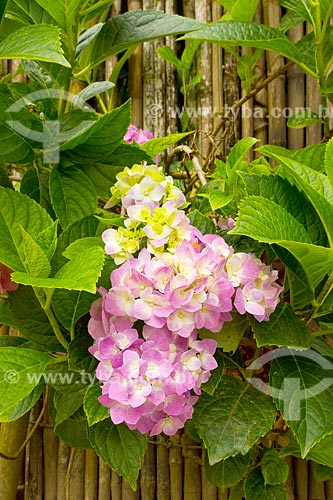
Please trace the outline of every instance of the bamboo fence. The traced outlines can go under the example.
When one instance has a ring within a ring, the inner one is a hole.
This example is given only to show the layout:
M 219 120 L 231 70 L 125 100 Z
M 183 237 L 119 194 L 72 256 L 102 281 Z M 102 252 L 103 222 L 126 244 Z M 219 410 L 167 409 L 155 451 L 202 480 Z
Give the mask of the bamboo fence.
M 228 500 L 229 492 L 220 490 L 207 480 L 204 465 L 204 452 L 198 444 L 181 431 L 171 438 L 160 437 L 149 440 L 138 483 L 137 491 L 133 492 L 127 482 L 112 471 L 90 450 L 71 449 L 54 434 L 47 412 L 40 418 L 41 402 L 27 415 L 10 424 L 0 424 L 0 436 L 6 436 L 7 445 L 5 450 L 0 450 L 0 500 L 16 500 L 5 493 L 17 488 L 16 499 L 37 500 Z M 201 81 L 186 95 L 186 109 L 190 115 L 189 128 L 197 130 L 190 142 L 190 146 L 198 151 L 199 160 L 203 164 L 214 155 L 224 157 L 239 137 L 254 136 L 263 144 L 268 143 L 296 149 L 320 141 L 322 137 L 321 126 L 314 124 L 306 130 L 286 129 L 286 116 L 278 115 L 277 110 L 308 106 L 315 110 L 319 106 L 320 100 L 316 82 L 305 76 L 294 64 L 286 68 L 282 57 L 273 53 L 262 54 L 255 69 L 262 83 L 262 89 L 249 99 L 241 101 L 242 93 L 238 78 L 235 58 L 217 45 L 202 44 L 198 50 L 192 73 L 201 72 Z M 179 56 L 184 46 L 173 37 L 166 39 L 147 43 L 137 49 L 128 62 L 125 86 L 132 101 L 132 122 L 137 126 L 150 129 L 156 137 L 177 131 L 184 101 L 177 87 L 177 76 L 174 68 L 155 54 L 155 50 L 166 42 Z M 155 9 L 208 21 L 219 19 L 223 13 L 221 5 L 215 0 L 116 0 L 110 10 L 113 15 L 133 9 Z M 290 472 L 287 487 L 289 500 L 333 500 L 333 480 L 319 483 L 314 476 L 314 465 L 308 461 L 287 457 Z M 261 0 L 254 20 L 277 27 L 281 14 L 278 0 Z M 308 31 L 309 27 L 300 25 L 289 31 L 290 38 L 295 42 Z M 105 64 L 100 73 L 101 78 L 108 78 L 118 58 L 112 57 Z M 4 72 L 14 72 L 17 66 L 16 61 L 4 62 Z M 23 450 L 15 460 L 6 460 L 1 454 L 13 455 L 24 445 Z M 223 116 L 230 107 L 234 112 L 234 120 L 224 120 Z M 281 73 L 268 84 L 266 80 L 271 74 Z M 115 104 L 120 102 L 119 93 L 114 95 Z M 8 334 L 6 328 L 2 327 L 1 334 Z M 250 152 L 248 159 L 257 153 Z

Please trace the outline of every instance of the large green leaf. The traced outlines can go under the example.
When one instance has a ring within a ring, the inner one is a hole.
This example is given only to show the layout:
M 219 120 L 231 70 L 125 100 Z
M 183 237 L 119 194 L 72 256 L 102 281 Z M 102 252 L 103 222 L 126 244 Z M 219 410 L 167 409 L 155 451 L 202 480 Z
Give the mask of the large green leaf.
M 97 208 L 97 194 L 94 186 L 88 177 L 81 171 L 77 168 L 61 169 L 57 165 L 53 167 L 50 179 L 50 193 L 53 206 L 61 225 L 64 229 L 77 220 L 96 212 Z
M 0 414 L 0 422 L 10 422 L 16 420 L 27 413 L 37 402 L 40 398 L 44 390 L 45 386 L 44 382 L 42 381 L 34 388 L 30 394 L 20 401 L 13 407 L 5 411 Z
M 55 428 L 66 420 L 70 418 L 82 405 L 85 391 L 86 387 L 77 386 L 73 385 L 68 385 L 67 391 L 55 391 L 54 394 L 53 401 L 55 409 L 55 417 L 54 422 Z
M 260 470 L 256 468 L 251 470 L 249 476 L 245 482 L 245 494 L 247 500 L 287 500 L 288 497 L 286 489 L 281 485 L 266 485 L 262 474 Z
M 193 133 L 194 132 L 187 132 L 181 133 L 170 134 L 163 138 L 157 138 L 151 139 L 141 145 L 141 149 L 151 156 L 153 158 L 158 155 L 184 138 Z
M 257 3 L 258 5 L 258 0 L 239 0 L 227 1 L 227 2 L 219 0 L 221 4 L 227 7 L 228 11 L 223 17 L 223 20 L 228 21 L 239 21 L 250 22 L 253 18 L 256 11 Z
M 261 462 L 261 469 L 264 479 L 265 484 L 275 485 L 276 484 L 283 484 L 287 481 L 289 473 L 289 469 L 288 465 L 285 461 L 281 459 L 277 450 L 272 449 L 265 451 L 264 455 Z
M 333 434 L 327 436 L 322 439 L 316 444 L 312 448 L 307 455 L 307 459 L 329 467 L 333 467 Z M 282 457 L 291 455 L 297 457 L 301 458 L 301 452 L 300 447 L 296 439 L 291 432 L 288 432 L 288 436 L 290 440 L 287 446 L 283 448 L 280 452 L 280 454 Z
M 207 453 L 205 456 L 205 471 L 208 478 L 211 483 L 223 490 L 237 484 L 244 476 L 251 461 L 250 452 L 245 455 L 238 455 L 225 459 L 214 465 L 210 465 L 207 458 Z
M 0 44 L 0 59 L 15 59 L 13 58 L 44 61 L 56 63 L 70 68 L 69 62 L 64 58 L 60 43 L 60 35 L 58 27 L 47 25 L 33 25 L 23 27 L 8 35 Z
M 25 271 L 25 266 L 20 254 L 20 249 L 23 242 L 23 235 L 21 227 L 34 239 L 38 236 L 38 234 L 48 227 L 52 225 L 52 220 L 43 208 L 27 196 L 13 190 L 0 187 L 0 261 L 4 263 L 9 267 L 15 270 Z
M 99 403 L 98 398 L 102 394 L 100 385 L 96 381 L 94 384 L 89 386 L 85 394 L 84 401 L 84 410 L 86 414 L 89 427 L 92 426 L 99 422 L 104 420 L 110 417 L 108 408 Z
M 101 274 L 104 262 L 105 256 L 103 249 L 99 247 L 94 247 L 78 255 L 64 265 L 53 277 L 47 278 L 40 278 L 21 272 L 17 272 L 13 273 L 13 280 L 17 283 L 39 287 L 48 288 L 63 288 L 69 290 L 80 290 L 92 293 L 96 293 L 96 284 Z
M 40 349 L 47 350 L 62 351 L 63 347 L 58 343 L 48 319 L 44 311 L 41 307 L 31 287 L 18 286 L 20 287 L 18 289 L 10 294 L 9 299 L 10 310 L 16 326 L 22 333 L 27 338 L 39 346 Z
M 270 320 L 267 322 L 258 322 L 253 319 L 250 320 L 255 338 L 258 346 L 259 347 L 266 345 L 275 345 L 279 347 L 286 346 L 305 349 L 310 347 L 312 340 L 311 334 L 308 328 L 305 324 L 294 312 L 291 306 L 286 302 L 282 302 L 270 316 Z
M 297 259 L 298 263 L 302 266 L 305 278 L 313 290 L 333 266 L 333 250 L 331 249 L 311 244 L 309 236 L 302 225 L 287 211 L 275 203 L 267 199 L 258 196 L 253 196 L 246 199 L 241 203 L 238 217 L 236 221 L 236 228 L 230 231 L 231 234 L 242 234 L 266 243 L 276 244 L 284 248 Z M 279 253 L 280 258 L 284 260 L 286 255 Z
M 68 365 L 71 370 L 78 372 L 85 377 L 84 384 L 92 384 L 95 380 L 95 372 L 97 364 L 97 360 L 90 354 L 88 349 L 92 345 L 93 341 L 87 330 L 87 324 L 85 321 L 81 327 L 77 329 L 75 337 L 71 342 L 69 348 L 69 360 Z
M 97 30 L 97 34 L 94 33 L 92 40 L 93 45 L 91 57 L 88 63 L 80 72 L 83 73 L 102 62 L 108 57 L 115 54 L 146 41 L 166 36 L 179 34 L 202 27 L 204 24 L 196 20 L 168 14 L 154 10 L 136 10 L 127 12 L 119 16 L 115 16 L 110 19 L 101 27 Z M 84 56 L 84 51 L 91 48 L 87 45 L 80 56 Z
M 12 409 L 22 400 L 32 392 L 34 388 L 38 385 L 39 381 L 38 377 L 32 377 L 42 373 L 52 358 L 48 355 L 36 350 L 11 347 L 0 347 L 0 414 Z
M 146 436 L 141 434 L 137 431 L 131 431 L 125 424 L 115 425 L 109 420 L 104 420 L 89 428 L 89 438 L 93 447 L 97 453 L 103 460 L 107 464 L 114 470 L 128 481 L 133 490 L 136 490 L 138 477 L 145 451 L 146 445 Z
M 325 161 L 324 163 L 327 176 L 332 187 L 333 189 L 333 139 L 331 138 L 327 144 L 326 146 L 325 153 Z
M 51 2 L 48 0 L 36 0 L 38 4 L 50 14 L 57 24 L 68 36 L 72 27 L 75 22 L 79 6 L 83 2 L 80 0 L 58 0 L 55 2 Z
M 6 11 L 7 16 L 2 25 L 5 33 L 8 33 L 14 30 L 12 25 L 14 21 L 19 25 L 51 24 L 52 20 L 51 16 L 34 0 L 9 0 Z M 7 24 L 9 25 L 7 29 Z
M 333 432 L 333 416 L 330 411 L 331 403 L 333 396 L 332 377 L 333 363 L 312 350 L 304 351 L 277 350 L 275 354 L 270 354 L 273 361 L 270 373 L 270 390 L 277 406 L 293 431 L 299 443 L 303 459 L 309 453 L 310 449 L 324 437 Z
M 21 225 L 20 227 L 22 235 L 22 242 L 18 247 L 18 251 L 21 259 L 26 271 L 30 274 L 37 277 L 48 277 L 51 270 L 51 266 L 47 257 L 44 251 L 41 247 Z
M 208 451 L 209 460 L 210 464 L 214 464 L 222 460 L 240 453 L 245 455 L 258 439 L 269 431 L 277 413 L 270 398 L 255 389 L 252 385 L 230 376 L 223 376 L 213 396 L 203 393 L 195 407 L 193 419 L 198 432 Z
M 258 23 L 238 22 L 227 21 L 225 22 L 215 22 L 206 27 L 187 34 L 182 39 L 191 39 L 206 41 L 227 47 L 231 47 L 238 45 L 253 47 L 278 52 L 282 55 L 292 60 L 297 63 L 301 64 L 303 69 L 313 75 L 312 71 L 303 64 L 303 55 L 296 47 L 280 30 Z
M 54 293 L 52 299 L 52 305 L 57 318 L 67 330 L 74 331 L 75 323 L 85 314 L 89 312 L 92 301 L 96 298 L 91 293 L 73 290 L 57 289 Z

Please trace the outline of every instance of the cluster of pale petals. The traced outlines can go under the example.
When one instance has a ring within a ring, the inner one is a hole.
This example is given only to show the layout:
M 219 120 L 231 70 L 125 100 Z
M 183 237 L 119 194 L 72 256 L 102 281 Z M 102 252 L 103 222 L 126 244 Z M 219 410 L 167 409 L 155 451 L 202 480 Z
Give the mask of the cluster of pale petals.
M 101 298 L 93 304 L 88 329 L 96 343 L 89 350 L 99 361 L 96 376 L 102 383 L 102 395 L 98 400 L 109 409 L 112 421 L 116 424 L 125 422 L 130 429 L 137 429 L 143 433 L 173 435 L 192 415 L 202 384 L 209 379 L 210 373 L 217 365 L 214 356 L 217 343 L 214 339 L 197 340 L 197 331 L 203 329 L 212 333 L 221 331 L 224 323 L 232 320 L 231 311 L 236 309 L 240 314 L 250 313 L 259 321 L 266 321 L 277 306 L 282 288 L 277 282 L 277 273 L 251 253 L 235 252 L 222 237 L 212 234 L 203 235 L 198 229 L 192 226 L 182 207 L 185 203 L 185 196 L 173 183 L 173 178 L 164 175 L 158 166 L 141 164 L 125 169 L 117 175 L 117 181 L 111 190 L 110 207 L 121 201 L 127 216 L 124 227 L 106 230 L 102 235 L 106 250 L 118 266 L 111 274 L 111 286 L 110 290 L 100 289 Z

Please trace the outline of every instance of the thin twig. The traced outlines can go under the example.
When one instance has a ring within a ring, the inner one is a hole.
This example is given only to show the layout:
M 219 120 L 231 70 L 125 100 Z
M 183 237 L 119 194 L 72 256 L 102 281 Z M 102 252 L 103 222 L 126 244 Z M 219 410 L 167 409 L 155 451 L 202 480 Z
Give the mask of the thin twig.
M 194 168 L 199 179 L 203 187 L 206 183 L 207 185 L 207 181 L 205 175 L 205 174 L 201 166 L 198 158 L 193 150 L 188 146 L 184 145 L 181 145 L 174 148 L 169 156 L 167 161 L 166 163 L 168 167 L 171 163 L 172 159 L 180 152 L 182 152 L 186 154 L 191 158 Z

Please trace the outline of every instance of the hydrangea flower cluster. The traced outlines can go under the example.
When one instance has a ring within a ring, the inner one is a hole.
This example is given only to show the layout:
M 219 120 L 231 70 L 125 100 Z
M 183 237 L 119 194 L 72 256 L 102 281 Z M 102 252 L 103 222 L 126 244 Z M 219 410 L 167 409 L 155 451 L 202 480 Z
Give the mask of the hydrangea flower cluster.
M 173 179 L 164 175 L 161 169 L 154 165 L 136 165 L 131 169 L 127 168 L 117 176 L 117 182 L 112 189 L 111 205 L 121 201 L 127 215 L 124 228 L 106 230 L 103 234 L 106 252 L 111 255 L 119 266 L 111 274 L 111 290 L 100 289 L 101 298 L 92 305 L 89 331 L 96 343 L 89 350 L 99 361 L 96 376 L 103 384 L 99 401 L 109 409 L 112 421 L 116 424 L 125 422 L 130 429 L 137 429 L 143 433 L 173 435 L 192 416 L 193 406 L 200 394 L 200 386 L 210 378 L 210 371 L 218 366 L 213 356 L 217 345 L 213 335 L 222 329 L 224 322 L 232 320 L 231 310 L 235 309 L 241 314 L 250 313 L 259 321 L 266 321 L 277 305 L 282 288 L 277 282 L 277 271 L 273 271 L 254 255 L 241 252 L 236 253 L 220 236 L 212 234 L 204 235 L 192 225 L 181 207 L 186 202 L 183 193 L 173 185 Z M 212 339 L 198 340 L 197 331 L 203 328 L 212 332 Z

